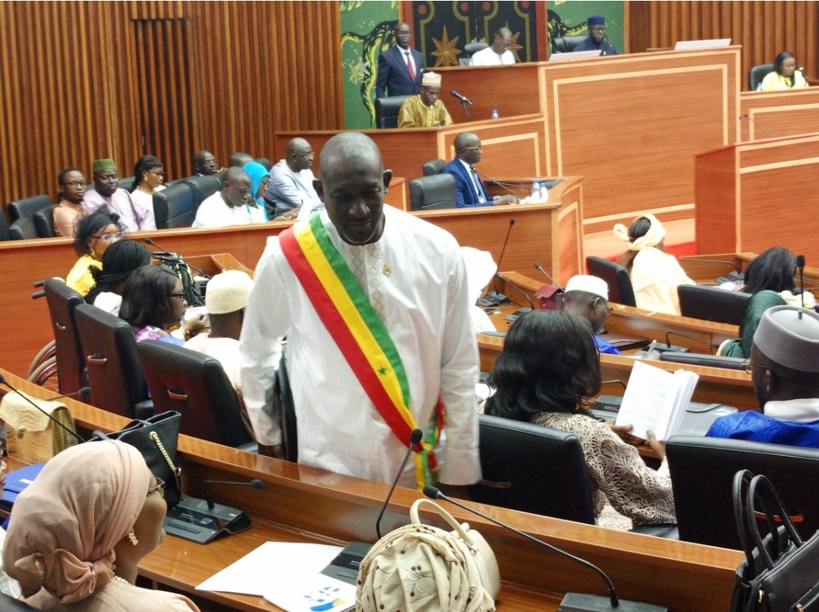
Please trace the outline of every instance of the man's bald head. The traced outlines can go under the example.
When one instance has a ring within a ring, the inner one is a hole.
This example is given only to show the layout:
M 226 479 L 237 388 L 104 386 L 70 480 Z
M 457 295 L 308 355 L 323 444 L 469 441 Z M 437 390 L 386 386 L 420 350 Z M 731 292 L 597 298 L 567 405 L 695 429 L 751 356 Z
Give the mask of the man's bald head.
M 470 165 L 474 165 L 480 161 L 482 153 L 480 138 L 475 133 L 469 132 L 462 132 L 457 135 L 453 143 L 457 157 Z
M 302 170 L 311 168 L 313 164 L 314 154 L 313 150 L 309 142 L 302 138 L 295 138 L 288 142 L 286 154 L 286 163 L 294 173 Z
M 380 150 L 374 141 L 368 136 L 359 132 L 343 132 L 331 138 L 324 146 L 320 154 L 319 167 L 319 173 L 322 177 L 342 159 L 347 160 L 358 159 L 375 162 L 383 172 L 383 162 Z
M 506 27 L 501 27 L 496 31 L 493 43 L 492 48 L 495 53 L 501 54 L 510 49 L 512 45 L 512 33 L 510 29 Z

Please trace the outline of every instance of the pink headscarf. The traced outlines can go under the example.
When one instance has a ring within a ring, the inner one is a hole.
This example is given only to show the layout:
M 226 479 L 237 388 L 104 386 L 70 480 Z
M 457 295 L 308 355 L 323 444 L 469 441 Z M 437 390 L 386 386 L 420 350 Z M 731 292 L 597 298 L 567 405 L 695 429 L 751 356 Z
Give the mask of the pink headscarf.
M 145 502 L 147 492 L 155 480 L 141 454 L 133 446 L 115 441 L 100 441 L 73 446 L 63 451 L 50 460 L 32 484 L 21 493 L 15 502 L 3 550 L 3 565 L 8 574 L 20 582 L 24 596 L 28 597 L 36 593 L 43 587 L 63 603 L 81 601 L 109 582 L 114 575 L 115 545 L 125 537 L 133 526 Z

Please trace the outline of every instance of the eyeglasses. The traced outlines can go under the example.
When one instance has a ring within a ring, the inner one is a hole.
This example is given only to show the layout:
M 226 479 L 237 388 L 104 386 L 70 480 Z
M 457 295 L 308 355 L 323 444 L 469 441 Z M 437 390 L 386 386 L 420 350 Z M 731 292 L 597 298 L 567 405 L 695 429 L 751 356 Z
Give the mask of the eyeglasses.
M 478 146 L 469 147 L 465 147 L 461 149 L 462 152 L 471 151 L 475 151 L 482 150 L 482 145 L 478 145 Z
M 108 233 L 100 235 L 93 235 L 93 237 L 99 240 L 108 241 L 115 239 L 119 239 L 123 236 L 123 232 L 120 231 L 112 234 Z
M 85 181 L 69 181 L 71 182 L 66 182 L 62 185 L 67 186 L 75 188 L 85 187 L 89 184 Z
M 175 298 L 186 299 L 186 295 L 183 293 L 173 293 L 175 294 L 171 294 L 167 297 Z
M 157 477 L 155 486 L 148 490 L 146 497 L 149 497 L 156 492 L 161 492 L 164 497 L 164 491 L 166 484 L 163 480 Z
M 147 172 L 151 174 L 153 174 L 157 176 L 164 177 L 165 175 L 164 171 L 148 170 Z

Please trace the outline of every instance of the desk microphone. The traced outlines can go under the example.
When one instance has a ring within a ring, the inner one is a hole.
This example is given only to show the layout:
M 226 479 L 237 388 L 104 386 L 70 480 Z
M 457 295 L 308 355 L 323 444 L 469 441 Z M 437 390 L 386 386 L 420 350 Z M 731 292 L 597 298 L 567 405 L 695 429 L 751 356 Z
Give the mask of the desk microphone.
M 585 612 L 617 610 L 623 612 L 667 612 L 667 608 L 642 603 L 623 600 L 619 600 L 612 582 L 606 573 L 596 566 L 585 560 L 498 520 L 445 495 L 436 487 L 427 485 L 423 490 L 424 495 L 435 500 L 445 500 L 460 508 L 476 515 L 518 535 L 545 547 L 578 563 L 592 570 L 602 577 L 607 584 L 609 591 L 608 602 L 605 597 L 575 593 L 567 593 L 561 603 L 559 610 Z
M 709 341 L 672 331 L 668 331 L 666 334 L 666 347 L 657 347 L 662 351 L 674 351 L 675 347 L 670 343 L 670 336 L 673 335 L 708 345 L 712 349 L 719 349 L 720 344 L 711 342 Z M 678 352 L 690 352 L 687 348 Z
M 496 185 L 500 187 L 506 191 L 510 194 L 515 198 L 516 203 L 520 204 L 520 199 L 518 195 L 505 183 L 493 179 L 484 173 L 476 169 L 473 164 L 472 168 L 475 172 L 486 180 L 488 184 Z
M 508 304 L 510 301 L 508 297 L 498 291 L 497 281 L 499 276 L 496 274 L 494 278 L 494 290 L 487 293 L 485 297 L 494 304 Z M 507 232 L 497 264 L 497 269 L 501 271 L 501 265 L 509 239 L 511 232 L 511 230 L 515 223 L 515 217 L 510 217 Z
M 776 138 L 768 129 L 763 126 L 760 126 L 747 112 L 739 117 L 740 122 L 744 120 L 750 121 L 755 127 L 760 128 L 768 138 Z
M 805 258 L 804 253 L 796 256 L 796 266 L 799 272 L 801 297 L 802 303 L 802 307 L 805 308 L 804 293 L 804 276 Z
M 505 277 L 500 273 L 497 273 L 496 278 L 502 279 L 502 280 L 521 294 L 526 298 L 529 304 L 529 308 L 524 307 L 505 317 L 506 321 L 511 322 L 515 321 L 517 318 L 534 310 L 535 308 L 534 304 L 530 296 L 520 287 Z
M 533 266 L 545 275 L 552 284 L 563 292 L 566 290 L 548 274 L 540 263 L 536 262 Z
M 264 485 L 262 481 L 258 479 L 253 479 L 247 482 L 229 481 L 205 480 L 204 479 L 203 484 L 204 495 L 209 509 L 213 509 L 215 505 L 212 499 L 208 488 L 210 484 L 218 485 L 241 486 L 248 486 L 255 490 L 259 490 L 263 489 Z
M 454 97 L 458 99 L 464 104 L 472 105 L 473 103 L 466 97 L 461 94 L 455 90 L 451 90 L 450 94 Z
M 17 389 L 10 384 L 2 373 L 0 373 L 0 384 L 4 384 L 17 394 L 32 406 L 47 417 L 70 435 L 77 439 L 80 444 L 86 441 L 74 431 L 58 420 Z M 91 389 L 88 387 L 84 387 L 74 392 L 54 397 L 53 399 L 57 399 L 85 393 L 90 393 Z
M 380 529 L 380 523 L 389 501 L 406 466 L 414 447 L 421 442 L 423 436 L 423 432 L 419 427 L 411 431 L 409 441 L 409 446 L 387 496 L 376 520 L 376 534 L 380 540 L 382 536 Z
M 161 261 L 164 259 L 170 259 L 184 264 L 192 268 L 197 272 L 208 279 L 213 277 L 198 266 L 194 266 L 185 261 L 179 254 L 167 251 L 160 247 L 151 237 L 144 237 L 144 242 L 160 250 L 151 254 L 153 257 Z

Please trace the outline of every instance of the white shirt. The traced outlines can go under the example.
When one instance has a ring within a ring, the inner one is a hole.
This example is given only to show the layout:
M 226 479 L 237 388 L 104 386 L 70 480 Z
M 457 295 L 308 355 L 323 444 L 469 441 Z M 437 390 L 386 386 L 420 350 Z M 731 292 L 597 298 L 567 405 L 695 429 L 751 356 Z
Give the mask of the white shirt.
M 510 65 L 515 63 L 515 59 L 514 55 L 511 51 L 507 50 L 502 54 L 497 54 L 490 46 L 472 55 L 470 62 L 470 66 L 482 66 L 505 65 Z
M 221 227 L 266 222 L 265 213 L 259 206 L 242 205 L 237 207 L 229 207 L 222 198 L 221 192 L 216 192 L 207 198 L 201 203 L 192 226 L 197 227 Z
M 130 194 L 133 207 L 140 230 L 156 230 L 156 225 L 153 204 L 153 195 L 136 189 Z M 165 188 L 163 186 L 158 191 Z
M 471 330 L 465 268 L 457 243 L 450 234 L 420 219 L 386 205 L 384 234 L 376 244 L 355 247 L 341 241 L 325 210 L 318 213 L 334 245 L 362 283 L 398 350 L 409 380 L 412 412 L 419 427 L 428 431 L 440 390 L 446 409 L 446 456 L 439 454 L 442 465 L 438 480 L 454 485 L 475 483 L 480 477 L 476 404 L 474 391 L 478 376 L 477 342 Z M 270 414 L 270 396 L 281 351 L 279 339 L 287 334 L 288 369 L 297 417 L 299 462 L 337 472 L 385 482 L 392 482 L 406 451 L 370 401 L 332 337 L 328 333 L 282 253 L 277 237 L 271 237 L 256 269 L 254 288 L 247 307 L 240 344 L 241 375 L 245 402 L 258 442 L 269 445 L 281 443 L 277 415 Z M 402 482 L 414 487 L 411 461 Z
M 221 364 L 227 377 L 237 392 L 241 391 L 241 384 L 239 372 L 239 341 L 232 338 L 213 338 L 205 333 L 199 333 L 184 344 L 184 347 L 217 359 Z

